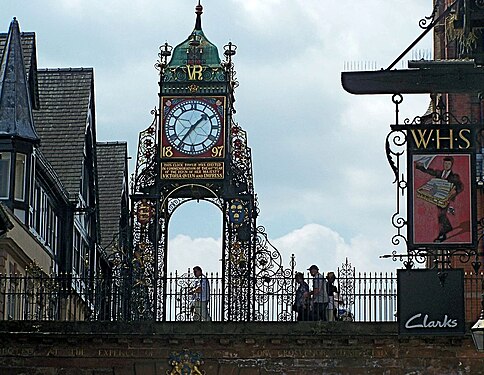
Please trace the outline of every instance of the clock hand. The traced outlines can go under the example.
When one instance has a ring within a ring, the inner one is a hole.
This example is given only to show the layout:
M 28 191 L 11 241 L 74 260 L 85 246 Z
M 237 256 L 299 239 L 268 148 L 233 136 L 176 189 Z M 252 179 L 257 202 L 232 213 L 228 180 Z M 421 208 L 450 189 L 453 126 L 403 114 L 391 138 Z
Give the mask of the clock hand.
M 190 127 L 186 134 L 185 134 L 181 140 L 181 143 L 183 143 L 185 139 L 189 136 L 201 122 L 207 120 L 208 116 L 206 114 L 202 114 L 199 120 L 198 120 L 192 125 Z

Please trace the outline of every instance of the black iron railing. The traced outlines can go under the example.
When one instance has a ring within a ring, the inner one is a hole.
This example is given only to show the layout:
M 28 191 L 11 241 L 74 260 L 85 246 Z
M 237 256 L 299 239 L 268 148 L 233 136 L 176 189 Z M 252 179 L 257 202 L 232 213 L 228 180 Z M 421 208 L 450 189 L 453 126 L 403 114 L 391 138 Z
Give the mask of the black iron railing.
M 354 293 L 349 297 L 353 300 L 345 305 L 350 305 L 351 312 L 355 321 L 373 322 L 384 321 L 392 321 L 396 320 L 397 301 L 397 280 L 393 273 L 367 273 L 360 273 L 354 276 Z
M 115 321 L 128 321 L 137 319 L 132 302 L 131 293 L 135 290 L 129 286 L 132 279 L 119 277 L 82 278 L 71 275 L 62 275 L 58 277 L 14 275 L 0 275 L 0 320 L 64 320 L 75 321 L 84 320 Z M 357 273 L 352 269 L 343 269 L 338 270 L 336 283 L 339 293 L 336 297 L 338 310 L 338 319 L 362 322 L 383 322 L 396 321 L 397 297 L 397 278 L 393 273 Z M 281 279 L 261 280 L 256 296 L 251 321 L 296 321 L 296 314 L 291 310 L 295 287 L 292 278 L 279 278 Z M 166 321 L 194 321 L 192 290 L 196 280 L 194 275 L 173 273 L 166 278 L 166 299 L 163 303 Z M 483 275 L 465 274 L 465 287 L 466 319 L 473 322 L 480 313 L 480 281 Z M 217 274 L 209 274 L 210 292 L 209 313 L 212 321 L 222 321 L 226 320 L 222 303 L 223 299 L 223 279 Z M 305 278 L 311 286 L 311 277 Z

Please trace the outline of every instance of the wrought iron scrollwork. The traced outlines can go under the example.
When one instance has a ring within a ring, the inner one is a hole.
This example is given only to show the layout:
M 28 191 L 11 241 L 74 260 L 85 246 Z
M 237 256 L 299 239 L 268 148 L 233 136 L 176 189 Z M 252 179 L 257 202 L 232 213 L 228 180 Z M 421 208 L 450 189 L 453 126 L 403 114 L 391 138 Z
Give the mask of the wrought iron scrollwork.
M 176 311 L 175 320 L 178 321 L 191 321 L 191 302 L 192 294 L 188 292 L 193 288 L 192 280 L 189 273 L 183 273 L 180 277 L 176 276 L 176 285 L 175 290 L 179 290 L 183 292 L 177 296 L 176 302 L 177 306 L 175 306 Z
M 256 254 L 255 258 L 256 266 L 256 277 L 261 278 L 267 276 L 272 277 L 278 275 L 284 276 L 284 275 L 288 276 L 291 274 L 291 270 L 283 270 L 282 258 L 280 253 L 271 243 L 268 238 L 268 236 L 263 226 L 258 226 L 257 229 Z
M 347 319 L 351 319 L 351 312 L 355 303 L 355 268 L 349 263 L 347 257 L 344 264 L 343 263 L 341 268 L 338 268 L 339 295 L 340 302 L 339 306 L 346 311 L 347 316 L 346 317 Z
M 419 27 L 423 29 L 425 29 L 432 28 L 434 25 L 434 21 L 438 12 L 438 10 L 440 6 L 441 1 L 439 0 L 437 1 L 436 1 L 431 15 L 427 17 L 422 18 L 419 22 Z
M 406 184 L 401 184 L 399 179 L 399 175 L 400 165 L 401 158 L 405 152 L 404 147 L 406 143 L 406 135 L 403 131 L 399 130 L 392 130 L 387 136 L 385 144 L 385 148 L 388 162 L 395 176 L 394 183 L 398 183 L 398 187 L 402 189 L 406 188 Z
M 402 164 L 405 160 L 405 156 L 407 141 L 407 134 L 401 129 L 397 128 L 393 128 L 386 137 L 385 148 L 388 162 L 394 174 L 395 178 L 393 182 L 396 187 L 396 210 L 392 217 L 392 225 L 396 228 L 397 232 L 392 238 L 392 244 L 395 245 L 405 244 L 408 242 L 404 232 L 407 222 L 401 213 L 402 198 L 405 194 L 407 187 L 407 182 L 401 168 Z M 399 106 L 403 101 L 403 97 L 399 94 L 397 94 L 392 96 L 392 101 L 395 105 L 395 119 L 397 126 L 399 123 Z
M 155 215 L 155 201 L 144 199 L 142 200 L 137 200 L 133 202 L 133 212 L 135 212 L 135 219 L 133 223 L 133 252 L 131 261 L 132 287 L 131 302 L 133 317 L 134 320 L 154 319 L 154 303 L 153 299 L 155 287 L 153 277 L 154 273 L 156 244 L 157 240 L 157 235 Z
M 231 165 L 230 165 L 233 183 L 238 194 L 242 193 L 253 194 L 254 192 L 251 151 L 247 144 L 247 133 L 237 124 L 233 123 L 231 129 Z
M 406 257 L 408 262 L 421 264 L 425 264 L 429 267 L 441 268 L 443 269 L 448 268 L 452 268 L 452 259 L 454 258 L 458 259 L 460 263 L 468 263 L 476 254 L 476 250 L 472 249 L 467 249 L 462 249 L 409 249 L 408 253 L 406 256 L 395 254 L 393 259 L 402 259 L 402 257 Z
M 402 95 L 394 95 L 391 100 L 395 105 L 395 114 L 396 124 L 391 126 L 391 130 L 386 139 L 386 152 L 388 161 L 395 177 L 396 191 L 396 210 L 392 217 L 392 224 L 398 232 L 391 238 L 394 246 L 404 245 L 406 251 L 402 253 L 395 250 L 389 255 L 382 256 L 386 258 L 390 258 L 394 261 L 401 261 L 406 268 L 412 268 L 417 264 L 443 269 L 452 267 L 452 258 L 462 263 L 470 262 L 476 256 L 475 265 L 479 263 L 476 249 L 458 246 L 454 249 L 439 249 L 429 246 L 423 246 L 415 248 L 409 248 L 405 232 L 408 223 L 406 219 L 401 213 L 405 211 L 405 201 L 401 201 L 407 192 L 407 181 L 403 172 L 407 156 L 408 132 L 414 129 L 425 131 L 426 128 L 432 129 L 432 125 L 467 126 L 472 125 L 470 118 L 466 115 L 458 118 L 453 114 L 445 110 L 441 97 L 433 96 L 431 106 L 434 110 L 428 112 L 422 116 L 416 116 L 411 119 L 405 118 L 402 124 L 399 123 L 399 106 L 403 100 Z M 477 133 L 477 143 L 482 149 L 482 133 Z M 484 223 L 480 222 L 480 233 L 484 232 L 482 228 Z M 480 234 L 478 242 L 483 238 Z
M 164 251 L 163 218 L 159 214 L 159 198 L 154 189 L 156 185 L 157 167 L 156 157 L 157 153 L 157 120 L 158 114 L 156 108 L 152 112 L 154 119 L 152 124 L 145 130 L 140 133 L 138 148 L 138 154 L 133 187 L 132 208 L 132 247 L 129 267 L 132 279 L 130 289 L 130 305 L 132 312 L 132 319 L 149 320 L 158 318 L 159 312 L 157 308 L 161 302 L 160 289 L 160 280 L 158 276 L 159 270 L 164 268 Z
M 157 171 L 156 170 L 156 158 L 157 152 L 156 148 L 157 122 L 157 110 L 153 109 L 151 113 L 154 117 L 153 121 L 147 129 L 141 132 L 139 136 L 137 160 L 132 189 L 134 193 L 146 192 L 147 188 L 154 186 Z
M 265 305 L 269 297 L 273 295 L 279 296 L 279 305 L 287 307 L 277 313 L 278 321 L 292 321 L 292 315 L 291 309 L 292 299 L 295 292 L 293 278 L 294 272 L 294 268 L 284 268 L 280 252 L 270 242 L 263 226 L 257 226 L 257 236 L 255 258 L 255 285 L 256 301 L 259 306 L 266 306 L 265 308 L 259 308 L 260 318 L 264 318 L 269 315 L 269 310 L 270 306 Z
M 173 47 L 171 46 L 166 42 L 161 46 L 159 48 L 160 51 L 158 55 L 159 59 L 155 64 L 155 69 L 157 69 L 160 73 L 161 74 L 167 65 L 168 59 L 171 55 L 172 53 Z
M 226 225 L 225 234 L 224 264 L 225 270 L 224 274 L 225 278 L 224 280 L 226 295 L 226 299 L 224 305 L 225 310 L 224 313 L 227 320 L 234 321 L 244 321 L 251 320 L 251 312 L 253 305 L 251 294 L 251 286 L 254 281 L 254 273 L 253 252 L 254 240 L 253 236 L 255 223 L 255 219 L 253 216 L 251 197 L 249 195 L 246 200 L 238 198 L 226 201 L 224 213 Z M 237 201 L 239 216 L 235 217 L 234 210 L 231 206 Z
M 226 59 L 223 63 L 227 77 L 228 81 L 229 81 L 231 86 L 232 92 L 240 85 L 236 78 L 236 72 L 232 61 L 232 57 L 236 54 L 237 46 L 230 42 L 224 46 L 224 55 Z
M 451 123 L 461 125 L 467 125 L 471 123 L 471 122 L 468 116 L 463 116 L 459 118 L 449 112 L 445 112 L 435 111 L 431 113 L 424 116 L 416 116 L 412 119 L 406 118 L 404 121 L 404 125 L 419 125 L 431 123 L 446 124 Z

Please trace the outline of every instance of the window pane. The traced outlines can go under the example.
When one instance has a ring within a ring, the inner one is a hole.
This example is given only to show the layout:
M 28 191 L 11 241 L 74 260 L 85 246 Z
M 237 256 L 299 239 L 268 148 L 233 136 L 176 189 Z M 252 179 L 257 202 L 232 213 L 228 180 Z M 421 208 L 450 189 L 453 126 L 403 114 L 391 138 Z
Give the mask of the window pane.
M 0 198 L 9 198 L 10 173 L 10 164 L 11 154 L 8 152 L 0 152 Z
M 17 153 L 16 157 L 15 166 L 15 199 L 24 201 L 25 197 L 25 183 L 26 161 L 26 154 Z
M 39 233 L 40 235 L 40 223 L 41 217 L 40 219 L 41 211 L 41 188 L 38 186 L 36 186 L 35 189 L 35 223 L 34 227 L 38 235 Z
M 81 238 L 80 234 L 76 229 L 74 232 L 73 253 L 73 270 L 77 273 L 79 274 L 79 263 L 81 244 Z

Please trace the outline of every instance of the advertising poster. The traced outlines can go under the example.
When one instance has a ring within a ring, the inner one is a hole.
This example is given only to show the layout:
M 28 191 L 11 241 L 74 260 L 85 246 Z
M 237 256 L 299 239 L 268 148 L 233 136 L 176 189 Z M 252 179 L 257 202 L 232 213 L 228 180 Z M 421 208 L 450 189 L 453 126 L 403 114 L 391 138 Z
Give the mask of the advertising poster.
M 433 244 L 441 246 L 450 245 L 471 245 L 474 240 L 472 198 L 472 158 L 470 154 L 412 154 L 412 170 L 411 183 L 412 191 L 410 204 L 411 210 L 411 227 L 410 242 L 415 246 Z

